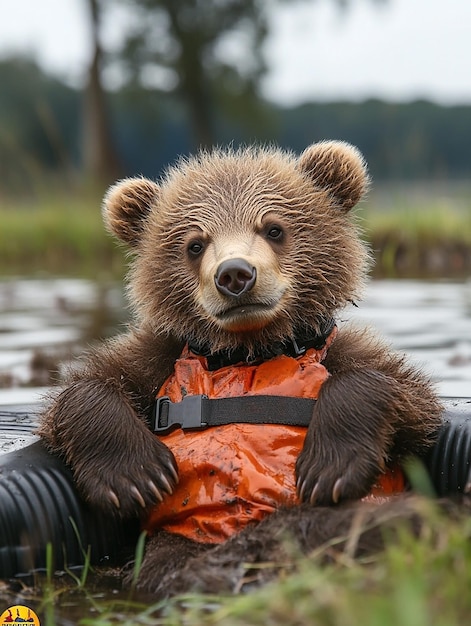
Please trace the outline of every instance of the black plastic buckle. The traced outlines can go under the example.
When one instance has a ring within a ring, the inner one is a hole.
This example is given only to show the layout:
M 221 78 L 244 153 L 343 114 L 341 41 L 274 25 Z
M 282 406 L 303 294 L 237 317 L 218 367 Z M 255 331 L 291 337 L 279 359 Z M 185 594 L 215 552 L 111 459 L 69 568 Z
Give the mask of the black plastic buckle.
M 182 401 L 178 402 L 173 402 L 166 396 L 156 398 L 154 420 L 154 432 L 161 434 L 166 434 L 175 428 L 180 426 L 183 430 L 192 429 L 203 429 L 207 427 L 206 423 L 202 421 L 202 414 L 203 410 L 202 401 L 208 397 L 205 395 L 189 395 L 184 397 Z
M 290 341 L 293 353 L 293 356 L 296 358 L 301 356 L 304 355 L 308 348 L 304 345 L 299 346 L 294 337 Z

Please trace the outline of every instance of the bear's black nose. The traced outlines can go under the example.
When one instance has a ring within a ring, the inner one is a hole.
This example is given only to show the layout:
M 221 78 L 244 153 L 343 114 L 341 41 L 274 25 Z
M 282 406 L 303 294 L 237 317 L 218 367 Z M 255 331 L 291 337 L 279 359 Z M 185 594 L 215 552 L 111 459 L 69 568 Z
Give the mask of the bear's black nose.
M 215 277 L 215 283 L 217 288 L 222 294 L 234 297 L 238 297 L 252 288 L 256 280 L 256 268 L 251 265 L 242 258 L 235 258 L 224 261 L 218 268 Z

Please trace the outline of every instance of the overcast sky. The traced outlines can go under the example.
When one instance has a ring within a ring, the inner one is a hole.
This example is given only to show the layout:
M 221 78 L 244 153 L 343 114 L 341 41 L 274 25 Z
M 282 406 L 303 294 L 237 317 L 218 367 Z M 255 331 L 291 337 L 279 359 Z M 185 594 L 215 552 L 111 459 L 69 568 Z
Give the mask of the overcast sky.
M 390 0 L 384 5 L 368 0 L 351 0 L 352 8 L 341 14 L 331 0 L 314 0 L 300 3 L 287 2 L 272 15 L 272 27 L 265 51 L 272 70 L 264 82 L 264 94 L 282 104 L 293 104 L 309 100 L 349 99 L 354 100 L 375 97 L 398 101 L 425 98 L 446 104 L 461 103 L 471 104 L 471 0 Z M 83 76 L 90 54 L 90 44 L 85 0 L 0 0 L 0 56 L 15 52 L 31 52 L 42 66 L 77 84 Z M 119 39 L 120 27 L 118 17 L 106 33 L 108 40 Z

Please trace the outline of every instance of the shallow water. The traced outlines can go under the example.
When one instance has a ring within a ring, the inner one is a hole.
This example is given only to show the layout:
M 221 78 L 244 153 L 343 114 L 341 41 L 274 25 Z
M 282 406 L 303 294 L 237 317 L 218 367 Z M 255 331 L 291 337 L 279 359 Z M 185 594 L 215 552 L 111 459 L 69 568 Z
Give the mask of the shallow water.
M 60 381 L 67 366 L 73 363 L 84 349 L 103 338 L 120 331 L 128 316 L 121 285 L 73 279 L 22 280 L 0 281 L 0 404 L 29 404 L 37 401 L 53 382 Z M 396 281 L 371 281 L 362 303 L 343 312 L 340 317 L 340 324 L 348 320 L 375 327 L 398 349 L 407 352 L 435 381 L 439 393 L 444 397 L 471 397 L 471 282 L 429 282 L 404 280 Z M 27 424 L 22 424 L 16 432 L 0 433 L 0 452 L 10 450 L 31 440 Z
M 75 363 L 83 350 L 104 338 L 119 332 L 127 316 L 121 285 L 101 283 L 76 279 L 51 279 L 37 280 L 21 279 L 0 281 L 0 405 L 28 405 L 37 403 L 48 389 L 62 380 L 67 369 Z M 1 428 L 6 419 L 0 415 L 0 452 L 10 451 L 32 441 L 31 425 L 24 419 L 8 428 Z
M 471 397 L 471 281 L 461 282 L 429 282 L 404 280 L 398 281 L 372 281 L 367 290 L 365 300 L 346 316 L 352 321 L 357 320 L 377 328 L 390 342 L 395 349 L 405 352 L 429 374 L 436 385 L 439 394 L 443 397 Z

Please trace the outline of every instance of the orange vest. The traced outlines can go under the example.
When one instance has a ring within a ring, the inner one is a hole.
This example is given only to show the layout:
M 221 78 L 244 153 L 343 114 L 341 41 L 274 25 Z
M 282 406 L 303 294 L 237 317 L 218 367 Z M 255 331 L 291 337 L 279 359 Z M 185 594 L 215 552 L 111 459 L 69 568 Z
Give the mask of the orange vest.
M 241 530 L 249 523 L 259 521 L 281 506 L 298 505 L 295 483 L 295 464 L 303 445 L 306 432 L 306 427 L 274 424 L 249 424 L 236 423 L 194 431 L 178 429 L 162 437 L 162 441 L 170 448 L 175 456 L 179 470 L 179 482 L 171 496 L 166 495 L 163 502 L 153 508 L 144 526 L 149 532 L 158 528 L 183 535 L 197 542 L 219 543 Z M 205 357 L 193 355 L 186 349 L 176 363 L 174 372 L 161 387 L 157 397 L 168 396 L 172 402 L 181 401 L 184 395 L 204 394 L 210 398 L 233 397 L 248 395 L 270 395 L 317 398 L 320 388 L 330 374 L 321 363 L 337 332 L 335 327 L 321 350 L 310 349 L 298 359 L 282 355 L 255 365 L 241 364 L 224 367 L 214 371 L 208 371 Z M 372 494 L 383 495 L 404 490 L 403 473 L 397 472 L 382 475 Z

